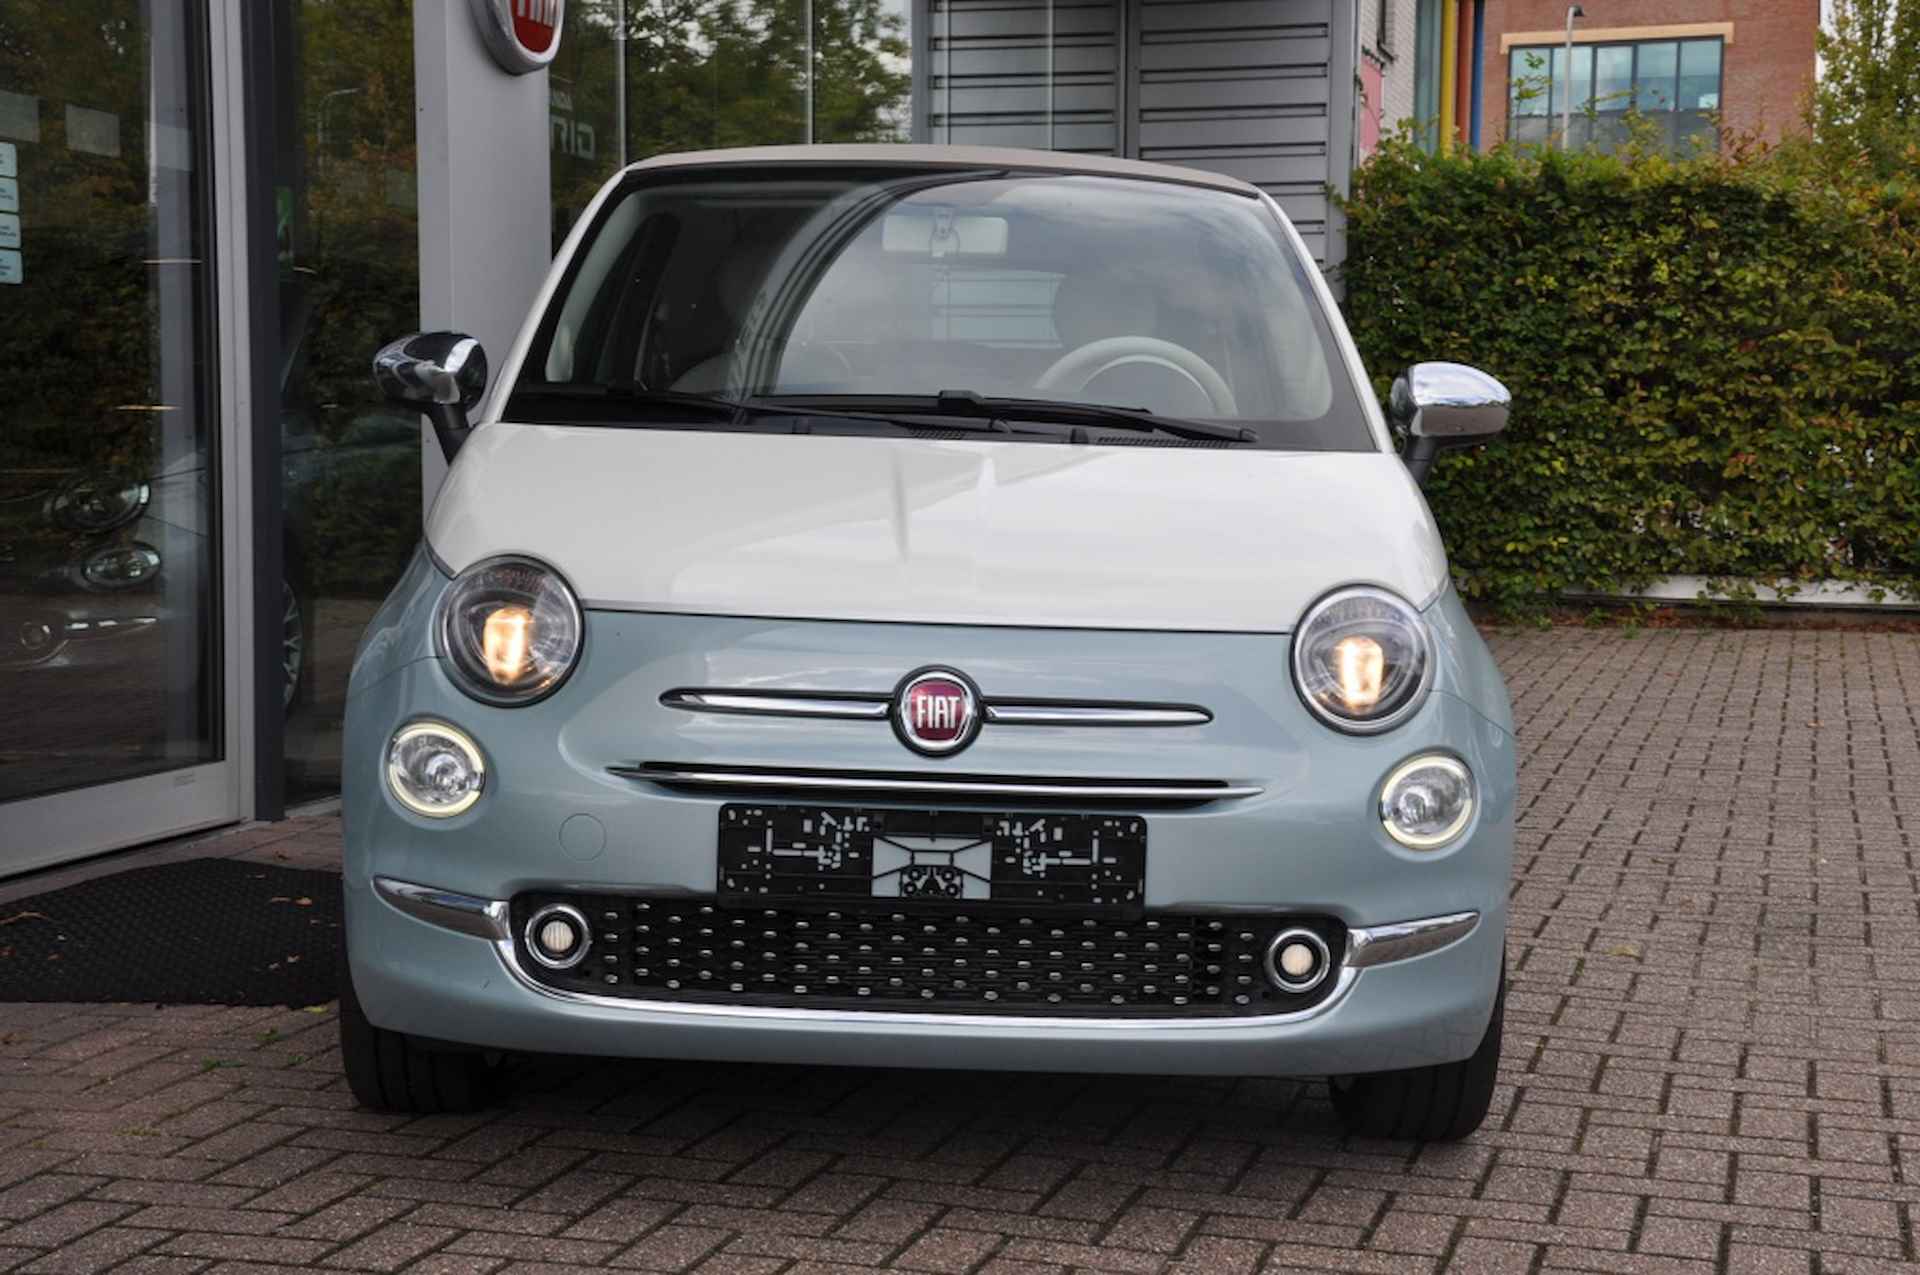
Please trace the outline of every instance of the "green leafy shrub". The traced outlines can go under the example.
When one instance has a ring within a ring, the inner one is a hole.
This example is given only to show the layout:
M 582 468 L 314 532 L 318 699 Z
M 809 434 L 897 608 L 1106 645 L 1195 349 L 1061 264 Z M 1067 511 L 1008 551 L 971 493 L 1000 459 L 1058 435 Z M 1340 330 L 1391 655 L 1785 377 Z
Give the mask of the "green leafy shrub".
M 1509 430 L 1495 443 L 1442 457 L 1427 487 L 1462 592 L 1507 612 L 1534 610 L 1569 590 L 1635 589 L 1664 574 L 1702 574 L 1727 591 L 1829 578 L 1920 595 L 1920 184 L 1870 180 L 1789 149 L 1677 160 L 1513 149 L 1434 156 L 1395 140 L 1355 176 L 1345 273 L 1347 318 L 1384 399 L 1392 376 L 1411 362 L 1439 358 L 1478 365 L 1505 381 L 1515 396 Z

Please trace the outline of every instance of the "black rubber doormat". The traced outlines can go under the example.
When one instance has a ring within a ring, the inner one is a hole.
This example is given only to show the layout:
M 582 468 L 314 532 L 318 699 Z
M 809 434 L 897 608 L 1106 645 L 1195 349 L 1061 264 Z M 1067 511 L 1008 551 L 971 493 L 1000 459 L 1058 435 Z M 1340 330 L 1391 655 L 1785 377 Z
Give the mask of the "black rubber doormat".
M 103 877 L 0 906 L 0 1002 L 117 1002 L 304 1007 L 336 998 L 336 951 L 341 920 L 341 888 L 338 874 L 225 859 L 208 858 L 152 866 Z

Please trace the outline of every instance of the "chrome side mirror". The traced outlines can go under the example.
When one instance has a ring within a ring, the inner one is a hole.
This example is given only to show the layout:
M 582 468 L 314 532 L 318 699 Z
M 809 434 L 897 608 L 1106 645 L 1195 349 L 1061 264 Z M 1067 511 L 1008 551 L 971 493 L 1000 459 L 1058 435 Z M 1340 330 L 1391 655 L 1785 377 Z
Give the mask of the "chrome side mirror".
M 1509 417 L 1510 395 L 1505 386 L 1487 373 L 1466 365 L 1447 362 L 1423 362 L 1414 365 L 1393 383 L 1388 405 L 1389 418 L 1406 429 L 1409 437 L 1405 460 L 1416 480 L 1423 483 L 1441 447 L 1452 445 L 1469 445 L 1502 433 Z
M 468 412 L 479 404 L 485 393 L 489 365 L 483 349 L 476 339 L 456 332 L 416 333 L 385 345 L 375 356 L 372 367 L 374 380 L 386 399 L 396 405 L 423 411 L 431 420 L 444 455 L 450 463 L 470 430 Z

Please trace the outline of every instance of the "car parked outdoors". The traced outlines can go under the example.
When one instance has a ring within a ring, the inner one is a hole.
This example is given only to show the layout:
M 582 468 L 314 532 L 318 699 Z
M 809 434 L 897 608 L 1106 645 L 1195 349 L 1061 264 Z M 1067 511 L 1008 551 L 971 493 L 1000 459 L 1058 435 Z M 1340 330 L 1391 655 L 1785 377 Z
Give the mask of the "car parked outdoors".
M 654 158 L 612 178 L 568 237 L 476 423 L 488 362 L 475 341 L 451 332 L 406 337 L 379 352 L 374 373 L 395 401 L 426 410 L 452 463 L 414 560 L 360 643 L 346 709 L 343 1064 L 355 1095 L 375 1108 L 437 1112 L 487 1101 L 500 1051 L 921 1067 L 1329 1077 L 1335 1109 L 1354 1131 L 1403 1139 L 1457 1139 L 1479 1127 L 1493 1096 L 1501 1033 L 1516 771 L 1507 691 L 1456 595 L 1418 480 L 1441 447 L 1499 431 L 1507 394 L 1492 377 L 1452 364 L 1417 364 L 1381 408 L 1319 270 L 1276 202 L 1244 182 L 1174 167 L 1041 152 L 852 145 L 717 152 Z

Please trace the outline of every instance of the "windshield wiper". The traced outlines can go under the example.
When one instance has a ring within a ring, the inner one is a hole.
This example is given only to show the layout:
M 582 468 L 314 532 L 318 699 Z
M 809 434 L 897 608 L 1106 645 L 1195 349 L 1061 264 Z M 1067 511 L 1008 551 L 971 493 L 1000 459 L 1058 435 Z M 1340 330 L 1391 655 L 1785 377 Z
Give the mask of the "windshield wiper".
M 1031 398 L 983 396 L 971 390 L 943 390 L 932 396 L 801 396 L 757 401 L 818 404 L 834 411 L 866 410 L 1004 421 L 1026 421 L 1075 425 L 1100 425 L 1147 432 L 1159 432 L 1183 439 L 1237 443 L 1258 440 L 1252 429 L 1157 415 L 1146 409 Z M 1073 441 L 1088 441 L 1077 435 Z
M 1254 442 L 1258 436 L 1250 429 L 1158 415 L 1146 409 L 1015 397 L 984 397 L 972 391 L 945 390 L 937 396 L 942 411 L 965 415 L 992 415 L 1000 418 L 1107 425 L 1144 431 L 1156 431 L 1189 440 L 1215 440 L 1233 442 Z
M 517 386 L 514 395 L 641 405 L 649 407 L 697 411 L 738 424 L 755 417 L 791 419 L 796 427 L 810 418 L 854 421 L 911 430 L 928 428 L 928 422 L 903 420 L 898 412 L 837 407 L 798 400 L 782 400 L 767 398 L 731 398 L 720 395 L 648 389 L 630 382 L 605 383 L 549 383 Z M 959 422 L 948 420 L 938 409 L 930 408 L 914 415 L 943 417 L 936 427 L 988 434 L 1004 434 L 1012 431 L 997 419 Z
M 1257 441 L 1257 435 L 1248 428 L 1157 415 L 1145 409 L 1015 397 L 988 397 L 969 390 L 944 390 L 929 396 L 823 395 L 788 395 L 732 398 L 719 395 L 648 389 L 631 382 L 583 384 L 553 383 L 518 386 L 515 394 L 699 411 L 741 425 L 752 417 L 790 419 L 797 427 L 809 417 L 863 422 L 911 430 L 928 428 L 935 417 L 940 428 L 987 434 L 1012 434 L 1011 422 L 1113 427 L 1144 432 L 1158 432 L 1182 439 L 1234 443 Z M 1088 443 L 1084 430 L 1075 429 L 1070 441 Z

